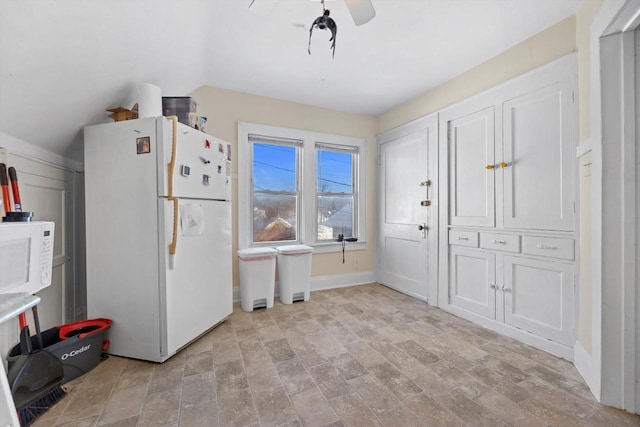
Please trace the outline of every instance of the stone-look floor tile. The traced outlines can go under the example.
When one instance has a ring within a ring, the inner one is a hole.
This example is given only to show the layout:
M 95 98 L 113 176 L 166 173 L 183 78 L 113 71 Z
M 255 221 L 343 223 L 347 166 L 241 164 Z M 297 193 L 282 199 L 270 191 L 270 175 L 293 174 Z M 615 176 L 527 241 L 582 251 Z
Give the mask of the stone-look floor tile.
M 403 405 L 400 405 L 390 410 L 378 415 L 378 417 L 383 423 L 385 427 L 422 427 L 426 424 L 407 407 Z
M 282 383 L 279 377 L 275 368 L 271 365 L 265 365 L 263 369 L 259 370 L 256 372 L 247 376 L 247 379 L 252 391 L 257 392 L 273 389 L 273 388 L 282 386 Z
M 291 348 L 288 342 L 284 337 L 282 339 L 266 342 L 265 345 L 267 351 L 270 356 L 273 363 L 278 363 L 286 361 L 292 359 L 296 356 L 294 351 Z
M 136 386 L 148 386 L 151 380 L 155 364 L 150 362 L 136 360 L 130 359 L 121 374 L 114 388 L 116 390 L 124 389 Z
M 409 378 L 419 387 L 431 396 L 436 396 L 450 392 L 458 386 L 446 380 L 440 376 L 431 368 L 423 365 L 417 362 L 416 365 L 406 370 L 402 371 L 403 374 Z
M 60 426 L 69 427 L 90 427 L 95 426 L 99 417 L 97 414 L 93 416 L 89 417 L 83 419 L 71 421 L 63 423 L 55 423 L 51 420 L 47 421 L 51 424 L 46 425 L 55 425 L 56 427 Z M 42 418 L 39 418 L 38 421 L 41 422 Z
M 488 390 L 474 399 L 475 402 L 481 405 L 503 421 L 510 424 L 523 427 L 544 427 L 546 424 L 528 411 L 519 406 L 500 394 L 492 390 Z
M 211 427 L 218 427 L 219 425 L 217 401 L 210 401 L 208 402 L 204 402 L 200 404 L 188 407 L 182 407 L 180 411 L 179 427 L 200 427 L 204 426 Z
M 230 427 L 243 427 L 255 424 L 259 425 L 259 420 L 250 390 L 248 388 L 241 390 L 233 390 L 225 393 L 218 396 L 218 400 L 219 418 L 221 426 Z
M 371 284 L 353 287 L 314 292 L 310 301 L 287 305 L 276 301 L 273 308 L 243 312 L 239 304 L 234 304 L 234 312 L 227 320 L 162 364 L 133 360 L 111 356 L 90 372 L 65 385 L 68 395 L 35 422 L 33 427 L 101 425 L 117 427 L 159 425 L 163 427 L 214 426 L 260 427 L 264 425 L 342 427 L 349 425 L 411 425 L 417 417 L 425 426 L 529 425 L 596 426 L 640 426 L 640 417 L 598 404 L 571 363 L 469 322 L 381 285 Z M 292 403 L 283 411 L 289 418 L 272 410 L 287 399 Z M 261 407 L 267 414 L 261 424 L 254 398 L 259 399 Z M 142 406 L 136 414 L 136 404 L 146 388 Z
M 96 415 L 100 415 L 105 407 L 112 390 L 113 384 L 99 384 L 99 383 L 90 388 L 88 384 L 83 384 L 74 395 L 62 399 L 70 398 L 70 400 L 63 414 L 58 417 L 58 423 L 62 423 L 75 420 L 78 420 Z
M 247 374 L 250 375 L 258 372 L 266 366 L 272 365 L 271 359 L 264 345 L 261 341 L 240 341 L 239 345 L 242 356 L 242 360 L 244 364 L 244 368 Z
M 597 407 L 591 415 L 585 420 L 585 425 L 590 427 L 611 426 L 630 427 L 634 426 L 636 427 L 640 425 L 640 416 L 602 405 L 598 404 Z
M 543 400 L 537 398 L 533 398 L 520 403 L 519 406 L 535 415 L 537 417 L 545 422 L 549 425 L 556 426 L 576 427 L 584 425 L 583 421 L 577 418 L 571 416 L 557 407 Z
M 393 395 L 389 389 L 377 380 L 374 376 L 369 374 L 355 378 L 349 381 L 348 382 L 361 398 L 364 402 L 374 413 L 378 414 L 387 411 L 400 405 L 401 402 Z
M 349 380 L 366 374 L 367 370 L 352 356 L 348 352 L 337 357 L 333 362 L 334 366 L 337 368 L 341 375 L 345 380 Z
M 213 354 L 212 350 L 207 350 L 192 354 L 187 354 L 184 371 L 184 376 L 187 377 L 193 375 L 207 372 L 211 372 L 213 368 Z
M 436 355 L 432 353 L 412 340 L 409 340 L 396 343 L 396 346 L 405 351 L 409 355 L 417 360 L 422 364 L 428 366 L 438 361 L 439 359 Z
M 249 387 L 249 385 L 241 362 L 239 360 L 230 362 L 223 363 L 215 366 L 215 376 L 218 395 L 228 391 L 245 389 Z
M 542 399 L 547 401 L 556 407 L 567 413 L 580 419 L 584 419 L 590 415 L 595 408 L 595 401 L 587 401 L 576 397 L 564 391 L 555 387 L 536 377 L 532 377 L 519 384 L 528 391 L 536 398 Z
M 422 389 L 416 385 L 411 380 L 404 376 L 388 362 L 369 368 L 369 371 L 375 375 L 378 380 L 388 388 L 389 388 L 394 395 L 401 400 L 406 399 L 421 393 Z
M 392 365 L 401 370 L 410 368 L 415 365 L 415 359 L 408 354 L 385 339 L 386 340 L 375 340 L 370 342 L 370 345 L 387 359 Z
M 183 371 L 174 370 L 166 372 L 161 372 L 156 369 L 152 375 L 148 389 L 148 393 L 151 394 L 174 390 L 176 387 L 180 387 L 182 383 Z
M 331 364 L 327 363 L 322 365 L 317 366 L 310 369 L 310 373 L 321 391 L 327 399 L 329 399 L 351 393 L 351 388 L 347 382 L 341 377 L 337 369 Z
M 254 399 L 261 425 L 264 426 L 277 426 L 296 421 L 298 421 L 297 415 L 290 400 L 282 387 L 275 388 L 275 389 L 254 393 Z
M 132 417 L 106 424 L 100 424 L 100 427 L 136 427 L 138 423 L 139 416 L 136 416 Z
M 160 426 L 178 422 L 178 417 L 180 405 L 180 391 L 164 391 L 162 392 L 148 395 L 144 403 L 141 414 L 138 421 L 138 426 Z
M 526 371 L 530 368 L 539 365 L 534 361 L 518 353 L 512 351 L 501 345 L 494 342 L 489 342 L 481 346 L 481 349 L 487 352 L 491 356 L 495 358 L 509 363 L 519 369 Z
M 360 398 L 357 394 L 350 394 L 338 397 L 337 397 L 328 401 L 340 419 L 344 426 L 365 427 L 384 426 L 375 415 Z
M 462 393 L 458 391 L 454 391 L 445 395 L 437 396 L 436 401 L 442 406 L 469 425 L 476 427 L 487 427 L 508 426 L 509 424 L 502 421 L 486 409 L 476 403 L 468 398 Z
M 464 423 L 451 412 L 446 409 L 431 397 L 424 393 L 409 399 L 405 400 L 404 405 L 415 414 L 423 423 L 423 425 L 438 427 L 463 427 Z
M 100 420 L 100 424 L 106 424 L 139 415 L 143 405 L 147 391 L 147 386 L 143 385 L 115 391 L 112 393 L 102 413 Z
M 241 353 L 238 344 L 238 342 L 234 339 L 225 341 L 217 342 L 213 342 L 212 346 L 214 359 L 214 364 L 218 365 L 223 363 L 236 361 L 241 359 Z
M 209 402 L 216 399 L 215 381 L 213 372 L 211 371 L 184 377 L 183 382 L 181 400 L 181 408 L 196 406 L 206 402 Z
M 310 375 L 298 359 L 292 359 L 278 364 L 276 368 L 281 381 L 285 390 L 289 396 L 296 394 L 311 388 L 315 388 L 315 383 Z
M 313 387 L 292 396 L 291 400 L 296 411 L 302 423 L 306 427 L 314 426 L 312 427 L 328 426 L 338 422 L 338 418 L 324 397 L 322 393 L 317 387 Z

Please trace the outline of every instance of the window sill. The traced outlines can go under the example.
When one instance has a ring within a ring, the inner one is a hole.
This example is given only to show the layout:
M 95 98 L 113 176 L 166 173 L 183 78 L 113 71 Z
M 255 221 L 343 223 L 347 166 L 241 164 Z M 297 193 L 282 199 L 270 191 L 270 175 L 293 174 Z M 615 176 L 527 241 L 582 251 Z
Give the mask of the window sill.
M 330 242 L 328 243 L 317 243 L 308 245 L 314 247 L 314 253 L 321 253 L 342 252 L 342 243 L 338 242 Z M 356 242 L 346 242 L 345 247 L 345 251 L 366 250 L 367 248 L 367 241 L 358 241 Z
M 301 243 L 296 242 L 287 244 L 277 244 L 275 241 L 270 244 L 254 244 L 249 247 L 267 247 L 274 248 L 278 246 L 282 246 L 303 244 L 312 247 L 314 254 L 323 253 L 342 252 L 342 243 L 338 242 L 318 243 L 311 244 Z M 358 241 L 356 242 L 346 242 L 345 251 L 367 250 L 367 241 Z

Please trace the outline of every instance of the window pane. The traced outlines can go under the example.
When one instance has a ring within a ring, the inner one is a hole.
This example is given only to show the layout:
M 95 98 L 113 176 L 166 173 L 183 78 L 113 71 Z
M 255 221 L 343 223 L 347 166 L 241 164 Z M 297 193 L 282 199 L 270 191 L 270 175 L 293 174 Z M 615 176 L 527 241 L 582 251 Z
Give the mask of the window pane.
M 339 234 L 342 234 L 346 237 L 352 237 L 354 234 L 353 196 L 318 196 L 317 203 L 318 232 L 317 239 L 320 240 L 337 239 Z
M 296 148 L 292 146 L 279 145 L 260 143 L 253 143 L 253 190 L 260 190 L 283 191 L 296 192 Z
M 317 152 L 317 193 L 353 193 L 352 160 L 353 154 L 342 152 L 323 150 L 318 149 Z
M 273 194 L 254 192 L 253 199 L 253 242 L 295 241 L 297 239 L 296 232 L 297 213 L 296 196 L 292 195 Z

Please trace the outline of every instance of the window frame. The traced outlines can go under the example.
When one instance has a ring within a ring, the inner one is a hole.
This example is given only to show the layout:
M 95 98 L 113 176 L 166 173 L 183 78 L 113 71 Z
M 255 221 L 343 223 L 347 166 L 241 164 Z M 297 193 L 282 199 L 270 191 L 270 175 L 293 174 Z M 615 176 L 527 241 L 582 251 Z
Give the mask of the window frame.
M 354 207 L 356 217 L 354 223 L 358 241 L 347 244 L 347 250 L 366 249 L 367 244 L 366 227 L 366 149 L 366 139 L 339 135 L 242 122 L 238 123 L 238 248 L 283 246 L 297 244 L 303 244 L 314 247 L 314 253 L 342 251 L 342 244 L 335 241 L 317 240 L 317 171 L 316 164 L 317 154 L 316 143 L 338 147 L 356 147 L 358 153 L 354 161 Z M 299 159 L 299 218 L 296 241 L 253 243 L 253 216 L 251 211 L 253 146 L 250 140 L 252 136 L 261 136 L 273 140 L 302 140 Z

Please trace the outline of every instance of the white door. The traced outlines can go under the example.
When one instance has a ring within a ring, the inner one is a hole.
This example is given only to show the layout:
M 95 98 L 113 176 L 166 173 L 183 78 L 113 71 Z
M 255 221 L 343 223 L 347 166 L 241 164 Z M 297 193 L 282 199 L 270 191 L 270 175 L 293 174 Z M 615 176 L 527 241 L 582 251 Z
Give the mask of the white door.
M 564 80 L 505 102 L 503 106 L 503 158 L 495 158 L 501 165 L 498 176 L 503 178 L 503 203 L 498 199 L 498 206 L 504 206 L 503 219 L 505 227 L 572 231 L 574 227 L 575 148 L 576 144 L 575 118 L 576 108 L 572 95 L 572 84 L 570 80 Z M 501 184 L 499 179 L 497 187 Z
M 536 335 L 567 345 L 574 345 L 574 287 L 573 266 L 555 261 L 546 261 L 529 258 L 504 255 L 504 273 L 502 290 L 504 294 L 505 314 L 505 323 L 530 332 Z
M 495 223 L 495 192 L 494 188 L 495 178 L 495 155 L 494 106 L 476 112 L 451 119 L 446 122 L 448 139 L 449 177 L 449 202 L 450 212 L 449 224 L 464 226 L 484 226 L 493 227 Z
M 435 190 L 434 177 L 430 177 L 428 162 L 428 152 L 429 138 L 437 139 L 434 128 L 430 127 L 379 145 L 380 168 L 379 173 L 379 208 L 380 222 L 379 239 L 379 268 L 378 281 L 401 292 L 426 301 L 428 300 L 428 238 L 435 238 L 438 229 L 433 224 L 429 230 L 423 228 L 429 226 L 429 212 L 434 206 L 422 206 L 421 201 L 430 200 Z M 427 183 L 428 179 L 432 181 L 428 187 Z
M 450 304 L 492 319 L 496 319 L 496 257 L 494 253 L 458 246 L 451 245 L 449 256 Z
M 66 322 L 74 319 L 74 301 L 72 251 L 73 203 L 73 181 L 74 173 L 68 170 L 24 157 L 9 153 L 7 161 L 8 165 L 16 168 L 19 184 L 23 211 L 34 211 L 34 221 L 53 221 L 55 225 L 52 282 L 50 286 L 37 293 L 41 300 L 38 309 L 40 323 L 43 330 Z M 35 330 L 32 323 L 31 330 Z
M 176 219 L 177 237 L 174 259 L 170 260 L 168 250 L 173 233 L 174 221 L 174 203 L 162 197 L 159 202 L 165 225 L 165 241 L 160 245 L 161 257 L 165 266 L 166 285 L 160 296 L 166 309 L 165 317 L 162 321 L 166 322 L 166 348 L 163 342 L 162 354 L 167 357 L 230 315 L 233 307 L 231 268 L 231 203 L 207 200 L 179 199 Z

